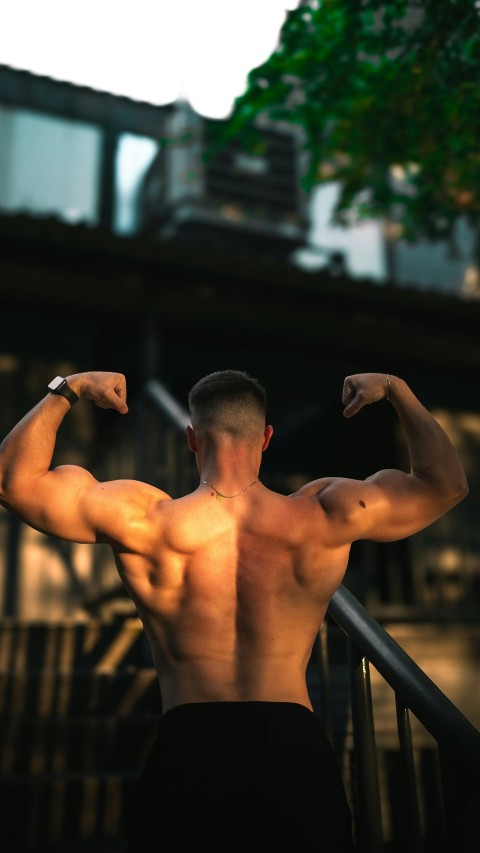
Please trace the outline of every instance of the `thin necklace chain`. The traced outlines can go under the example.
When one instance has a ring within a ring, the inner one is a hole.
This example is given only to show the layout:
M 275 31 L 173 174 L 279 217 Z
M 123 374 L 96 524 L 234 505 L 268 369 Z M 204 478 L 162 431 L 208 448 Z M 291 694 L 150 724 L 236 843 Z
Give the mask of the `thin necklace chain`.
M 255 485 L 260 482 L 258 478 L 249 485 L 241 491 L 233 495 L 226 495 L 220 492 L 214 485 L 207 481 L 203 480 L 202 479 L 201 484 L 205 484 L 208 485 L 215 491 L 217 500 L 228 499 L 234 498 L 242 494 Z

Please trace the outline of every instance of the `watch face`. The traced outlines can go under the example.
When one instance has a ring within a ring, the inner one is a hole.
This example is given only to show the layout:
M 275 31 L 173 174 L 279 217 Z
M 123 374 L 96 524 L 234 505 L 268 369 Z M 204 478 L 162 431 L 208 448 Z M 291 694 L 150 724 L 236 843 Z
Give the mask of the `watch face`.
M 64 377 L 58 376 L 50 382 L 48 386 L 48 388 L 52 391 L 56 391 L 65 381 Z

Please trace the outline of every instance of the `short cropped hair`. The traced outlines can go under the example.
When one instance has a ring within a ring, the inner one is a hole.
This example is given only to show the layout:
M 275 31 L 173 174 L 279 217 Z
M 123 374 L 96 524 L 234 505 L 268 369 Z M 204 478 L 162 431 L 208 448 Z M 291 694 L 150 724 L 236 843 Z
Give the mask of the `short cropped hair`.
M 266 390 L 260 382 L 243 371 L 233 370 L 222 370 L 207 375 L 198 381 L 191 389 L 188 396 L 188 401 L 193 427 L 197 429 L 205 429 L 210 431 L 227 433 L 233 438 L 244 438 L 264 428 L 266 415 Z

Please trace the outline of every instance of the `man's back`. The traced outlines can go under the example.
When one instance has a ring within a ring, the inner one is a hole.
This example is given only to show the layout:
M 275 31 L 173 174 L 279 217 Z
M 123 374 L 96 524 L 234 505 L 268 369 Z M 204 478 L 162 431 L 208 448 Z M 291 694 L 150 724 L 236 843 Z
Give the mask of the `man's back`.
M 135 554 L 124 551 L 116 556 L 120 574 L 135 603 L 146 630 L 161 683 L 164 709 L 187 702 L 248 700 L 291 701 L 311 707 L 304 676 L 314 640 L 321 625 L 330 598 L 343 577 L 348 561 L 349 546 L 333 546 L 329 521 L 317 500 L 309 496 L 286 496 L 270 491 L 260 483 L 233 499 L 220 500 L 208 484 L 201 485 L 194 493 L 178 500 L 166 500 L 161 492 L 149 491 L 150 505 L 140 540 L 134 517 L 131 525 L 137 532 Z

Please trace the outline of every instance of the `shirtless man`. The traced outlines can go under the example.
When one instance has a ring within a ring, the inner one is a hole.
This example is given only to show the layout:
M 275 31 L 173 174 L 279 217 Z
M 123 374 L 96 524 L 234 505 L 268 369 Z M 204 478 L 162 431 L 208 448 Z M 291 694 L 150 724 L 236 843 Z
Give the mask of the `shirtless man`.
M 363 407 L 386 399 L 396 410 L 406 438 L 411 471 L 383 470 L 361 481 L 327 476 L 307 484 L 289 497 L 268 490 L 259 480 L 260 463 L 274 431 L 265 421 L 265 391 L 258 381 L 239 371 L 221 371 L 202 378 L 189 393 L 191 424 L 187 429 L 188 444 L 196 459 L 201 484 L 191 494 L 173 500 L 157 487 L 130 480 L 99 482 L 87 471 L 71 464 L 50 469 L 58 428 L 77 397 L 127 413 L 125 376 L 108 372 L 78 373 L 59 383 L 13 428 L 0 447 L 0 502 L 38 531 L 76 542 L 110 544 L 123 585 L 134 602 L 148 637 L 160 684 L 163 707 L 158 736 L 132 800 L 127 825 L 130 852 L 139 853 L 173 842 L 179 851 L 206 844 L 208 850 L 284 849 L 344 853 L 353 849 L 351 818 L 336 761 L 312 708 L 306 682 L 307 663 L 331 598 L 344 576 L 354 540 L 395 541 L 420 531 L 458 504 L 469 492 L 463 467 L 447 435 L 401 378 L 376 372 L 346 377 L 342 397 L 345 418 L 357 414 Z

